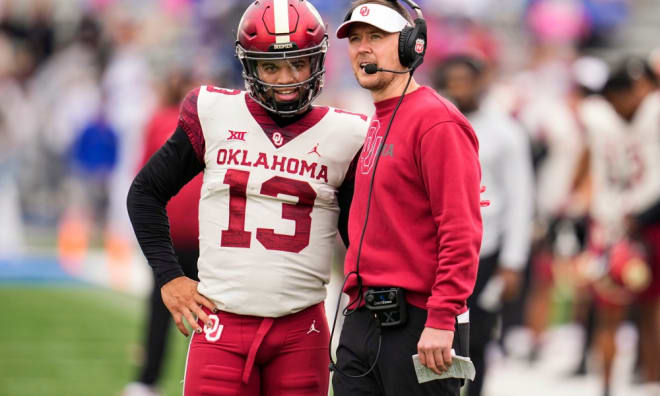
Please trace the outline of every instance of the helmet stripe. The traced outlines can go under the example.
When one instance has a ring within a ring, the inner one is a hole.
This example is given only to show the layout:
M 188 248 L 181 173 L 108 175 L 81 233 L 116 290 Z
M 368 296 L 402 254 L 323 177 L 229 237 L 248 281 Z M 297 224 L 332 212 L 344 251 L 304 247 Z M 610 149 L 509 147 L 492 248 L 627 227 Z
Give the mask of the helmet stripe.
M 289 24 L 289 9 L 288 0 L 274 0 L 274 15 L 275 23 L 276 43 L 286 43 L 291 41 L 289 33 L 290 33 Z

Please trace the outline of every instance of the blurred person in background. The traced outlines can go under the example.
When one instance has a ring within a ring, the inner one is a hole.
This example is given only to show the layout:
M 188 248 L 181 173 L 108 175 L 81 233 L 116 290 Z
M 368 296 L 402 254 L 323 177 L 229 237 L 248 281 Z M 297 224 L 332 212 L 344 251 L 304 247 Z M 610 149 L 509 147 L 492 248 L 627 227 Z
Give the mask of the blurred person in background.
M 626 59 L 612 71 L 603 90 L 603 99 L 592 98 L 584 103 L 581 110 L 588 137 L 588 155 L 593 185 L 593 192 L 590 210 L 592 221 L 590 232 L 590 249 L 597 258 L 591 262 L 598 276 L 592 285 L 597 303 L 597 339 L 604 365 L 604 395 L 610 395 L 613 359 L 616 353 L 615 332 L 624 319 L 630 304 L 637 301 L 641 308 L 640 333 L 642 372 L 646 381 L 659 381 L 659 307 L 660 293 L 659 269 L 660 225 L 658 208 L 660 204 L 660 178 L 658 174 L 660 155 L 660 126 L 657 122 L 660 116 L 660 99 L 657 77 L 643 59 L 631 57 Z
M 514 51 L 509 55 L 525 66 L 511 77 L 496 82 L 485 100 L 485 106 L 505 109 L 520 123 L 529 136 L 536 180 L 535 197 L 535 217 L 531 255 L 522 296 L 510 306 L 505 307 L 505 331 L 516 312 L 522 312 L 519 322 L 525 326 L 524 331 L 509 332 L 506 338 L 507 351 L 525 350 L 530 362 L 536 361 L 540 355 L 553 306 L 552 294 L 558 284 L 563 285 L 566 280 L 573 282 L 570 272 L 574 270 L 573 260 L 580 251 L 586 237 L 585 208 L 588 197 L 588 181 L 573 186 L 574 174 L 578 168 L 584 137 L 575 108 L 583 95 L 575 81 L 577 47 L 593 33 L 587 17 L 587 8 L 578 1 L 548 0 L 525 1 L 524 22 L 530 33 L 528 51 Z M 525 343 L 529 348 L 518 348 Z M 509 316 L 513 307 L 514 315 Z
M 586 246 L 587 232 L 587 213 L 590 196 L 590 184 L 585 161 L 581 157 L 587 139 L 579 108 L 585 98 L 599 91 L 605 83 L 608 71 L 607 66 L 602 60 L 590 57 L 580 57 L 570 66 L 571 87 L 564 95 L 546 103 L 546 110 L 534 125 L 538 130 L 532 133 L 536 138 L 537 155 L 536 170 L 537 177 L 536 200 L 536 219 L 537 234 L 533 248 L 529 298 L 526 302 L 526 323 L 532 333 L 532 348 L 529 361 L 535 361 L 540 351 L 543 335 L 549 323 L 552 301 L 552 292 L 556 282 L 574 282 L 571 286 L 576 288 L 578 299 L 576 306 L 577 319 L 586 324 L 585 348 L 589 345 L 594 313 L 590 306 L 588 295 L 576 278 L 570 275 L 575 269 L 575 260 Z M 585 370 L 586 356 L 586 351 L 577 371 L 578 375 Z
M 658 77 L 644 58 L 631 57 L 622 61 L 618 68 L 614 70 L 604 89 L 603 94 L 622 119 L 624 139 L 618 143 L 625 145 L 625 160 L 629 171 L 626 175 L 625 222 L 626 237 L 642 244 L 651 272 L 650 285 L 637 297 L 641 307 L 640 333 L 642 373 L 644 380 L 651 382 L 660 382 L 660 138 L 660 93 L 658 89 Z
M 105 246 L 109 256 L 111 270 L 119 270 L 128 264 L 134 242 L 131 231 L 131 225 L 125 209 L 125 199 L 142 156 L 142 132 L 155 105 L 155 95 L 151 73 L 141 40 L 142 29 L 141 16 L 121 7 L 117 6 L 112 9 L 107 19 L 108 29 L 112 44 L 112 51 L 102 77 L 101 85 L 106 96 L 105 109 L 109 122 L 117 132 L 119 137 L 118 163 L 111 181 L 113 187 L 110 192 L 108 217 L 110 221 L 107 230 Z
M 31 74 L 45 62 L 55 51 L 55 29 L 53 17 L 53 5 L 52 0 L 32 0 L 27 6 L 27 15 L 18 15 L 17 9 L 23 8 L 25 4 L 20 4 L 15 0 L 5 0 L 0 5 L 0 30 L 6 34 L 13 40 L 19 42 L 28 47 L 34 59 L 33 64 L 26 68 L 21 68 L 21 73 Z
M 468 300 L 471 324 L 470 345 L 470 356 L 476 368 L 475 380 L 468 385 L 468 396 L 481 396 L 487 366 L 486 347 L 495 337 L 495 328 L 502 301 L 511 301 L 518 293 L 522 285 L 522 273 L 527 262 L 530 247 L 534 200 L 533 193 L 533 172 L 528 139 L 522 128 L 505 112 L 481 107 L 481 102 L 488 88 L 486 65 L 478 58 L 467 55 L 454 55 L 440 64 L 433 78 L 434 86 L 453 102 L 471 123 L 480 142 L 479 156 L 482 170 L 482 184 L 487 188 L 481 196 L 490 202 L 490 206 L 482 208 L 484 233 L 480 253 L 479 267 L 474 291 Z
M 103 231 L 107 225 L 108 197 L 112 187 L 109 182 L 112 173 L 116 166 L 118 153 L 118 137 L 116 131 L 109 123 L 102 106 L 96 115 L 83 126 L 76 134 L 67 155 L 69 164 L 68 171 L 69 179 L 68 183 L 69 193 L 67 213 L 67 221 L 74 218 L 90 237 L 99 231 Z M 75 232 L 65 220 L 60 231 L 60 241 L 64 243 L 67 238 L 72 236 L 68 233 Z M 66 254 L 64 246 L 60 246 L 62 253 Z
M 4 33 L 0 33 L 0 217 L 4 225 L 0 228 L 0 259 L 11 258 L 16 258 L 22 253 L 25 246 L 22 211 L 17 180 L 20 161 L 30 140 L 34 138 L 36 130 L 36 121 L 33 116 L 33 105 L 29 98 L 24 85 L 17 77 L 18 70 L 17 55 L 17 50 L 15 46 Z
M 536 183 L 534 194 L 535 224 L 533 228 L 533 242 L 530 257 L 530 264 L 525 267 L 524 283 L 519 297 L 503 305 L 502 339 L 504 343 L 504 352 L 528 353 L 531 360 L 536 359 L 550 315 L 550 293 L 552 289 L 551 256 L 538 254 L 537 243 L 538 229 L 539 205 L 541 201 L 552 201 L 542 196 L 540 190 L 553 183 L 542 174 L 547 147 L 541 126 L 550 113 L 546 110 L 563 101 L 570 87 L 570 66 L 575 54 L 574 45 L 581 34 L 583 22 L 579 6 L 566 3 L 556 4 L 534 14 L 537 24 L 530 20 L 532 14 L 526 12 L 524 21 L 530 30 L 529 41 L 518 43 L 528 47 L 508 52 L 502 50 L 502 55 L 498 60 L 502 68 L 518 63 L 510 75 L 503 74 L 493 81 L 487 95 L 483 100 L 482 107 L 496 109 L 509 113 L 528 135 L 528 140 L 531 147 Z M 556 160 L 546 169 L 570 166 L 562 164 L 562 149 L 554 152 Z M 538 272 L 536 268 L 541 260 L 544 264 L 543 283 L 535 284 Z M 528 301 L 542 301 L 538 311 L 528 309 Z M 566 182 L 561 179 L 558 183 L 562 185 Z M 521 345 L 529 345 L 526 351 Z M 523 326 L 523 331 L 514 331 Z M 557 190 L 551 190 L 554 196 Z
M 176 131 L 139 172 L 128 194 L 128 210 L 140 245 L 154 271 L 157 286 L 181 333 L 189 335 L 184 319 L 193 329 L 184 378 L 184 395 L 194 395 L 209 392 L 220 395 L 326 395 L 328 391 L 329 331 L 323 306 L 338 226 L 343 240 L 347 239 L 346 224 L 353 183 L 354 165 L 368 129 L 367 116 L 312 104 L 323 86 L 327 34 L 322 19 L 311 2 L 295 0 L 262 0 L 251 3 L 238 26 L 236 53 L 243 66 L 243 75 L 248 92 L 203 86 L 190 92 L 183 101 Z M 199 283 L 185 276 L 172 246 L 165 203 L 199 172 L 205 172 L 199 207 Z
M 560 275 L 552 275 L 553 280 L 556 276 L 564 277 L 560 281 L 568 283 L 574 292 L 573 311 L 573 319 L 583 330 L 583 340 L 579 362 L 571 374 L 578 376 L 587 374 L 587 362 L 595 340 L 596 322 L 596 305 L 590 287 L 589 275 L 584 272 L 584 258 L 588 259 L 589 206 L 592 199 L 592 183 L 588 160 L 583 154 L 587 146 L 588 138 L 580 109 L 583 103 L 601 91 L 607 80 L 609 71 L 607 64 L 601 58 L 582 56 L 572 64 L 572 77 L 573 85 L 562 105 L 549 114 L 546 124 L 548 131 L 565 132 L 557 134 L 559 145 L 550 145 L 561 149 L 560 154 L 553 157 L 564 160 L 557 163 L 549 181 L 555 180 L 546 185 L 546 193 L 550 194 L 553 190 L 564 186 L 567 178 L 571 181 L 569 189 L 562 190 L 566 193 L 559 201 L 559 205 L 552 205 L 550 200 L 545 201 L 551 210 L 545 212 L 547 216 L 540 215 L 541 225 L 547 227 L 541 242 L 542 247 L 549 250 L 557 264 L 555 272 Z M 538 316 L 537 310 L 543 310 L 538 305 L 530 304 L 529 316 Z M 550 149 L 547 156 L 552 156 L 554 150 Z M 548 293 L 547 298 L 548 304 L 551 297 Z M 576 157 L 578 149 L 581 153 Z
M 26 198 L 26 205 L 34 217 L 42 219 L 46 222 L 58 222 L 60 236 L 67 235 L 66 229 L 71 226 L 80 229 L 85 228 L 81 223 L 90 224 L 90 219 L 83 220 L 72 204 L 84 201 L 86 197 L 75 194 L 85 194 L 83 189 L 75 188 L 75 180 L 69 177 L 72 149 L 81 132 L 101 114 L 102 93 L 99 84 L 99 75 L 102 66 L 99 62 L 98 53 L 101 46 L 101 29 L 95 18 L 89 16 L 82 19 L 74 29 L 72 36 L 61 48 L 45 61 L 28 82 L 30 94 L 35 104 L 35 112 L 40 116 L 35 118 L 38 125 L 39 136 L 31 146 L 23 182 L 31 193 Z M 86 235 L 79 235 L 74 238 L 88 239 Z
M 185 276 L 197 281 L 197 261 L 199 254 L 199 244 L 198 205 L 202 183 L 202 174 L 200 173 L 184 186 L 167 204 L 167 213 L 171 225 L 170 232 L 175 253 Z M 137 381 L 127 385 L 124 390 L 123 396 L 140 396 L 159 395 L 156 385 L 160 377 L 165 355 L 168 335 L 170 330 L 171 316 L 161 297 L 161 292 L 155 277 L 149 301 L 145 337 L 146 353 Z M 179 104 L 192 85 L 190 73 L 182 69 L 174 69 L 160 83 L 160 103 L 146 126 L 144 137 L 144 154 L 140 168 L 147 164 L 152 155 L 166 142 L 176 128 L 179 118 Z

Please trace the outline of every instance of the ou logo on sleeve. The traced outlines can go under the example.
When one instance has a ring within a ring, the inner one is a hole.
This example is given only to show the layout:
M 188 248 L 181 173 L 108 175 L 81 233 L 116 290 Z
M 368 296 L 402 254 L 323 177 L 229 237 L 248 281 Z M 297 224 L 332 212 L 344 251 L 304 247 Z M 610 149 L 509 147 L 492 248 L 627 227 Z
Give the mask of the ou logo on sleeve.
M 217 341 L 220 337 L 223 329 L 223 325 L 221 325 L 219 319 L 217 315 L 211 314 L 213 315 L 209 315 L 209 319 L 214 324 L 210 327 L 207 325 L 204 326 L 204 331 L 207 341 L 212 342 Z

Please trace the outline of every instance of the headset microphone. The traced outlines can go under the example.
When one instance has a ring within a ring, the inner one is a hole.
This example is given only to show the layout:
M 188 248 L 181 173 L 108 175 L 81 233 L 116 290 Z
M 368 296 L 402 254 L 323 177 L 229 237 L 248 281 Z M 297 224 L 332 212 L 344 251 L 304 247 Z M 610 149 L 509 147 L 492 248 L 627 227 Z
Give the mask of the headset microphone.
M 374 74 L 378 72 L 388 72 L 396 74 L 406 74 L 412 71 L 412 69 L 407 69 L 403 71 L 398 71 L 379 68 L 378 68 L 377 64 L 373 63 L 369 63 L 364 66 L 364 70 L 366 74 Z

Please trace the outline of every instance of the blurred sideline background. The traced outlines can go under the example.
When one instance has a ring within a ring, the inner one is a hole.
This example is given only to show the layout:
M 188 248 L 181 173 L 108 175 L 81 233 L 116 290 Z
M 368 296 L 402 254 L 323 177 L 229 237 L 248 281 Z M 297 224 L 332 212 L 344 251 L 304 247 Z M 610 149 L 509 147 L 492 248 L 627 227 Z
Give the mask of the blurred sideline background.
M 142 354 L 142 330 L 151 274 L 133 236 L 124 203 L 129 186 L 141 163 L 145 128 L 172 92 L 170 83 L 177 78 L 179 93 L 202 83 L 243 90 L 240 65 L 233 54 L 234 30 L 249 0 L 0 0 L 0 318 L 0 395 L 119 395 L 123 386 L 134 379 Z M 415 78 L 428 84 L 439 61 L 452 54 L 469 53 L 487 61 L 492 81 L 491 101 L 510 114 L 563 101 L 575 78 L 573 61 L 588 54 L 612 63 L 625 55 L 641 55 L 660 71 L 660 2 L 656 0 L 419 0 L 429 24 L 429 53 Z M 574 323 L 577 292 L 569 277 L 556 276 L 551 288 L 547 327 L 537 344 L 523 324 L 524 296 L 513 309 L 506 338 L 490 350 L 491 368 L 486 379 L 485 396 L 548 395 L 600 395 L 599 358 L 591 353 L 586 376 L 568 376 L 578 363 L 584 336 L 582 326 Z M 346 58 L 345 42 L 333 38 L 350 2 L 346 0 L 315 0 L 329 28 L 331 45 L 326 63 L 326 86 L 317 104 L 332 105 L 370 114 L 373 109 L 370 95 L 357 87 Z M 657 383 L 636 385 L 637 329 L 628 321 L 618 330 L 614 385 L 615 395 L 659 395 Z M 187 339 L 172 336 L 161 387 L 166 395 L 179 394 Z M 338 246 L 334 282 L 327 306 L 334 307 L 343 250 Z M 532 123 L 520 118 L 533 146 L 544 143 Z

